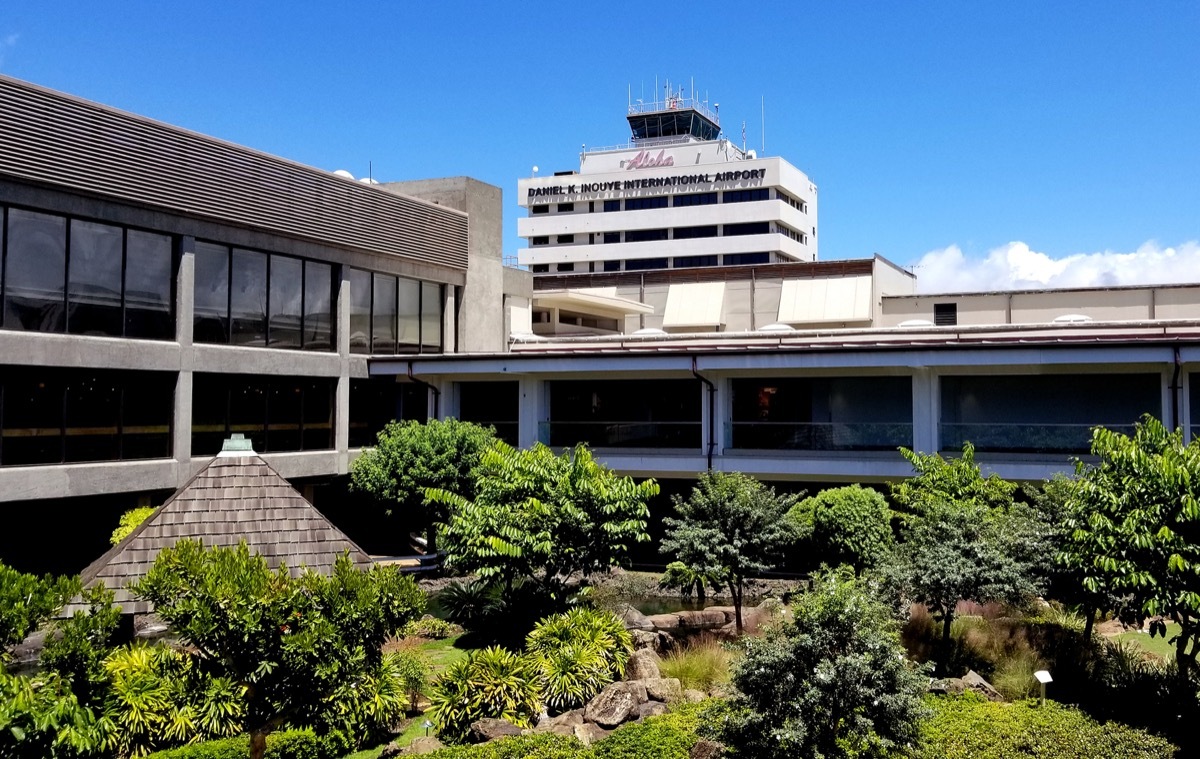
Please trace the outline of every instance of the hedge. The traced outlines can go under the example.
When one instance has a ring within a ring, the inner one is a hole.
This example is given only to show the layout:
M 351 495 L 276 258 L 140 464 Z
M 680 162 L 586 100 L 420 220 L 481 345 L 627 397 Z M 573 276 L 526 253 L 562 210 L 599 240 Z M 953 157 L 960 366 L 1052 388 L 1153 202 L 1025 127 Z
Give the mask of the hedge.
M 925 700 L 934 713 L 922 727 L 922 743 L 917 759 L 1005 759 L 1016 756 L 1036 756 L 1042 759 L 1074 759 L 1085 756 L 1154 759 L 1175 757 L 1177 748 L 1166 739 L 1116 722 L 1100 723 L 1078 710 L 1050 701 L 1043 706 L 1033 700 L 1014 703 L 992 703 L 972 693 L 957 697 L 930 696 Z
M 265 759 L 339 759 L 352 749 L 341 735 L 317 736 L 310 730 L 288 730 L 268 734 Z M 194 744 L 150 754 L 146 759 L 249 759 L 249 736 L 236 737 Z

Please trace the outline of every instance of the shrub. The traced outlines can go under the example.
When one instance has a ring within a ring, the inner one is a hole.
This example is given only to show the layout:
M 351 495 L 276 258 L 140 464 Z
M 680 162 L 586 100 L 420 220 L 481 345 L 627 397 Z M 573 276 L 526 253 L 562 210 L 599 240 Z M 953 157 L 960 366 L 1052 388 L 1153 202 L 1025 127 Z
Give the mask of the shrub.
M 595 759 L 643 759 L 650 756 L 656 759 L 687 759 L 691 749 L 698 739 L 699 714 L 707 705 L 680 705 L 676 710 L 664 715 L 648 718 L 641 722 L 627 724 L 619 728 L 608 737 L 593 746 L 592 755 Z
M 401 634 L 406 637 L 419 637 L 436 640 L 445 639 L 463 633 L 463 628 L 445 620 L 428 615 L 405 625 Z
M 526 640 L 526 649 L 532 665 L 537 673 L 537 684 L 543 704 L 554 712 L 561 712 L 582 706 L 607 685 L 622 676 L 632 649 L 632 639 L 619 619 L 609 611 L 578 607 L 565 613 L 550 616 L 539 622 Z
M 1015 756 L 1037 756 L 1046 759 L 1073 759 L 1080 756 L 1125 757 L 1131 759 L 1147 759 L 1175 756 L 1175 748 L 1166 739 L 1117 723 L 1099 723 L 1076 710 L 1048 700 L 1044 706 L 1029 702 L 1006 704 L 990 702 L 972 694 L 959 697 L 927 697 L 926 702 L 933 710 L 933 717 L 926 721 L 921 731 L 922 744 L 917 755 L 919 759 L 1004 759 Z
M 503 718 L 520 727 L 530 727 L 539 709 L 536 677 L 528 659 L 496 646 L 471 652 L 467 658 L 452 663 L 432 687 L 430 696 L 432 705 L 429 713 L 441 737 L 453 743 L 466 740 L 471 723 L 482 718 Z
M 660 662 L 660 669 L 663 677 L 673 677 L 679 679 L 683 688 L 710 692 L 716 686 L 720 686 L 729 682 L 731 674 L 731 666 L 734 659 L 734 651 L 718 640 L 704 635 L 692 638 L 685 646 L 674 649 Z
M 120 542 L 154 513 L 156 509 L 152 507 L 139 507 L 127 511 L 120 516 L 119 524 L 110 535 L 110 544 L 114 546 Z
M 856 485 L 825 490 L 809 500 L 811 505 L 801 511 L 811 511 L 812 519 L 811 540 L 820 560 L 832 565 L 849 564 L 858 573 L 877 564 L 886 554 L 893 542 L 889 510 L 883 496 L 878 492 Z
M 98 755 L 107 742 L 106 733 L 91 711 L 81 706 L 63 679 L 54 673 L 44 673 L 31 677 L 8 675 L 0 665 L 0 756 L 9 759 L 68 759 Z
M 699 570 L 694 569 L 680 561 L 672 561 L 666 567 L 659 581 L 659 589 L 663 590 L 670 589 L 677 590 L 682 598 L 691 599 L 694 593 L 698 600 L 702 602 L 707 599 L 707 588 L 720 589 L 721 585 L 721 577 L 717 575 L 711 575 Z
M 84 706 L 96 706 L 103 698 L 107 686 L 103 663 L 104 659 L 115 647 L 117 630 L 120 620 L 120 608 L 112 605 L 113 593 L 101 584 L 82 592 L 82 600 L 90 607 L 85 611 L 76 611 L 71 618 L 57 620 L 53 623 L 58 635 L 48 635 L 39 660 L 45 669 L 56 672 L 68 680 L 75 695 Z
M 583 645 L 598 649 L 605 658 L 605 663 L 614 680 L 622 676 L 632 650 L 632 638 L 620 620 L 609 611 L 578 607 L 567 612 L 547 617 L 540 622 L 529 635 L 526 642 L 526 649 L 532 653 L 544 652 L 564 645 Z
M 0 666 L 3 666 L 7 648 L 21 642 L 81 590 L 79 579 L 72 577 L 37 576 L 20 572 L 0 563 Z
M 338 759 L 350 750 L 345 739 L 339 739 L 332 736 L 317 736 L 312 730 L 287 730 L 268 735 L 265 759 Z M 249 736 L 243 735 L 235 737 L 193 744 L 151 754 L 145 759 L 247 759 L 249 755 Z
M 425 755 L 429 759 L 583 759 L 590 756 L 590 752 L 575 737 L 544 733 L 509 737 L 483 744 L 468 746 L 458 746 L 443 748 Z

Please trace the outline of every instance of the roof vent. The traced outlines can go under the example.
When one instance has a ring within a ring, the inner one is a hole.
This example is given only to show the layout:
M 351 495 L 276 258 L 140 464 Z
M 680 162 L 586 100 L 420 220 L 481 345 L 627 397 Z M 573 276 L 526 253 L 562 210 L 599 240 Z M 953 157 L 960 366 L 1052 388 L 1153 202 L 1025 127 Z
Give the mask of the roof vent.
M 787 332 L 796 331 L 793 327 L 787 324 L 776 322 L 759 327 L 757 331 L 762 332 L 772 332 L 776 333 L 781 332 Z
M 255 454 L 252 443 L 252 440 L 248 439 L 241 433 L 232 433 L 229 439 L 223 441 L 222 450 L 219 456 L 232 457 L 237 457 Z
M 923 319 L 912 319 L 903 321 L 895 326 L 899 328 L 908 328 L 931 327 L 936 326 L 933 322 Z
M 1065 314 L 1054 318 L 1052 323 L 1059 324 L 1076 324 L 1092 322 L 1093 318 L 1084 314 Z
M 641 336 L 645 337 L 660 336 L 665 336 L 669 334 L 665 331 L 658 328 L 641 328 L 630 334 L 633 336 Z

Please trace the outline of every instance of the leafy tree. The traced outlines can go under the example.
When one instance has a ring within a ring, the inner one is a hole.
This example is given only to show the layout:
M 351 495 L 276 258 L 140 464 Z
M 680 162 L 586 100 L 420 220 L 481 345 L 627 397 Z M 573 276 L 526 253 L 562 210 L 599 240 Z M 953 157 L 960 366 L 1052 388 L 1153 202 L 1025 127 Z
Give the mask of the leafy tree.
M 966 443 L 959 458 L 948 460 L 937 454 L 920 454 L 904 448 L 900 449 L 901 455 L 914 467 L 915 475 L 892 486 L 892 497 L 895 503 L 910 513 L 920 515 L 929 505 L 941 503 L 975 503 L 991 509 L 1002 508 L 1006 509 L 1012 504 L 1017 485 L 1004 480 L 994 473 L 984 477 L 974 459 L 974 446 Z
M 208 675 L 229 680 L 245 693 L 245 715 L 241 727 L 251 735 L 251 759 L 262 759 L 267 733 L 284 724 L 318 725 L 339 709 L 356 709 L 344 704 L 381 692 L 375 687 L 384 676 L 381 647 L 386 638 L 423 612 L 425 600 L 413 581 L 389 568 L 375 567 L 365 573 L 355 568 L 346 555 L 339 557 L 328 577 L 308 571 L 293 579 L 285 566 L 271 571 L 262 555 L 252 555 L 246 545 L 205 549 L 200 542 L 184 540 L 162 551 L 145 577 L 131 585 L 136 595 L 154 604 L 156 612 L 194 649 L 200 668 Z M 392 701 L 393 717 L 403 710 L 404 701 Z
M 452 419 L 442 420 L 391 422 L 378 435 L 377 445 L 364 451 L 351 465 L 351 482 L 354 489 L 367 493 L 386 505 L 388 514 L 398 511 L 419 516 L 419 522 L 427 529 L 427 547 L 430 552 L 437 552 L 436 535 L 438 526 L 447 523 L 450 503 L 426 500 L 426 490 L 431 488 L 445 490 L 472 500 L 475 494 L 475 483 L 472 474 L 483 452 L 496 442 L 494 429 Z
M 149 518 L 157 510 L 153 507 L 139 507 L 126 511 L 120 518 L 119 523 L 110 536 L 110 544 L 114 546 L 118 544 L 136 528 Z
M 653 479 L 636 484 L 632 478 L 619 476 L 596 461 L 584 445 L 558 456 L 543 444 L 521 451 L 499 442 L 482 454 L 476 473 L 474 499 L 441 488 L 426 491 L 431 502 L 450 507 L 452 513 L 444 534 L 448 564 L 508 590 L 520 578 L 534 578 L 547 587 L 576 572 L 586 576 L 624 562 L 631 544 L 647 541 L 648 500 L 659 492 Z
M 66 681 L 53 672 L 40 673 L 31 677 L 9 675 L 0 667 L 0 756 L 9 759 L 74 759 L 97 756 L 110 745 L 111 733 L 92 711 L 80 705 Z
M 921 670 L 906 661 L 895 621 L 887 608 L 846 568 L 815 576 L 812 588 L 794 604 L 794 620 L 762 638 L 746 639 L 746 654 L 735 666 L 732 680 L 739 693 L 722 721 L 717 714 L 710 721 L 722 739 L 742 754 L 766 759 L 798 757 L 892 757 L 916 743 L 924 710 L 920 699 L 928 681 Z
M 50 618 L 81 590 L 79 579 L 72 577 L 37 576 L 20 572 L 0 562 L 0 666 L 3 666 L 8 649 L 18 644 Z
M 878 492 L 856 485 L 826 490 L 798 505 L 788 514 L 795 514 L 799 511 L 811 514 L 811 540 L 820 560 L 832 565 L 849 564 L 858 575 L 866 568 L 876 565 L 887 553 L 893 542 L 890 514 L 886 501 Z
M 61 675 L 69 682 L 72 690 L 82 704 L 89 707 L 99 706 L 108 685 L 108 679 L 104 670 L 104 659 L 117 644 L 117 635 L 122 608 L 113 605 L 113 593 L 101 584 L 82 591 L 81 601 L 88 609 L 75 611 L 71 618 L 54 621 L 55 634 L 47 636 L 40 660 L 44 667 Z
M 1131 436 L 1101 428 L 1093 430 L 1092 453 L 1100 459 L 1098 465 L 1077 464 L 1077 482 L 1071 502 L 1070 537 L 1061 555 L 1065 565 L 1079 573 L 1083 590 L 1093 599 L 1093 608 L 1111 597 L 1121 598 L 1120 617 L 1141 624 L 1152 618 L 1151 633 L 1166 635 L 1166 619 L 1180 624 L 1180 633 L 1173 639 L 1180 682 L 1195 689 L 1200 639 L 1200 441 L 1184 445 L 1181 431 L 1169 432 L 1159 420 L 1146 415 Z
M 679 561 L 669 562 L 659 582 L 660 589 L 674 589 L 679 591 L 681 597 L 690 599 L 694 593 L 698 601 L 703 603 L 707 600 L 707 587 L 719 588 L 723 585 L 722 578 L 718 576 L 711 576 L 696 570 Z
M 739 633 L 743 630 L 742 607 L 746 577 L 774 567 L 797 537 L 794 524 L 784 518 L 798 496 L 781 496 L 751 477 L 737 472 L 710 471 L 702 474 L 687 501 L 677 496 L 673 500 L 678 518 L 663 519 L 668 530 L 660 548 L 665 553 L 673 553 L 686 565 L 707 575 L 720 577 L 730 593 L 736 613 L 736 626 Z

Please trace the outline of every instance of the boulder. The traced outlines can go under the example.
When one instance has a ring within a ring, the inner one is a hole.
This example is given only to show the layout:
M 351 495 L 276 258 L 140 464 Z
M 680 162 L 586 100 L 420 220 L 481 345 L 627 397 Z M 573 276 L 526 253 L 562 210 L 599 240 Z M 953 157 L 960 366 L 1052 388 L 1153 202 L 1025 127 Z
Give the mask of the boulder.
M 1004 697 L 985 679 L 973 670 L 971 670 L 961 679 L 965 687 L 978 693 L 990 701 L 999 702 L 1005 701 Z
M 700 739 L 694 744 L 689 753 L 689 759 L 717 759 L 725 755 L 725 749 L 724 745 L 718 742 L 706 739 Z
M 950 695 L 954 696 L 961 695 L 966 689 L 962 679 L 960 678 L 943 678 L 930 681 L 927 691 L 936 695 Z
M 721 611 L 699 610 L 681 611 L 674 615 L 678 618 L 679 628 L 698 629 L 708 629 L 720 627 L 726 623 L 725 616 Z
M 523 734 L 522 730 L 507 720 L 490 718 L 484 718 L 470 724 L 470 738 L 472 742 L 478 743 L 487 742 L 498 738 Z
M 636 630 L 653 631 L 655 628 L 648 617 L 632 606 L 628 604 L 623 604 L 616 609 L 615 613 L 622 621 L 626 630 Z
M 682 688 L 679 678 L 656 678 L 643 680 L 650 700 L 662 702 L 672 702 L 682 699 Z
M 602 728 L 596 724 L 590 723 L 584 723 L 573 728 L 573 734 L 580 742 L 587 746 L 608 736 L 612 732 Z
M 657 678 L 661 676 L 659 665 L 659 657 L 653 650 L 647 649 L 634 650 L 626 665 L 625 679 L 630 681 L 651 678 Z
M 659 614 L 648 617 L 649 622 L 653 625 L 654 628 L 660 631 L 671 630 L 678 628 L 680 624 L 679 618 L 676 614 L 670 613 L 665 614 Z
M 609 685 L 590 701 L 584 709 L 583 717 L 586 722 L 593 722 L 605 728 L 615 728 L 628 719 L 629 715 L 637 705 L 636 697 L 626 682 L 616 682 Z
M 634 697 L 636 705 L 646 703 L 649 699 L 647 688 L 642 680 L 632 680 L 625 683 Z
M 667 713 L 669 710 L 666 704 L 656 701 L 649 701 L 639 705 L 636 710 L 636 718 L 640 720 L 652 716 L 656 716 Z
M 708 696 L 702 691 L 694 689 L 685 689 L 682 694 L 682 699 L 689 703 L 698 703 L 705 700 Z
M 413 740 L 402 752 L 403 755 L 419 755 L 428 754 L 438 750 L 444 748 L 444 744 L 435 737 L 429 736 L 422 736 Z
M 392 759 L 392 758 L 403 754 L 406 749 L 399 746 L 394 740 L 384 746 L 377 759 Z
M 723 614 L 725 618 L 725 623 L 734 622 L 736 618 L 736 609 L 732 606 L 710 606 L 705 609 L 705 611 L 714 612 L 719 612 Z M 747 609 L 743 609 L 744 614 Z

